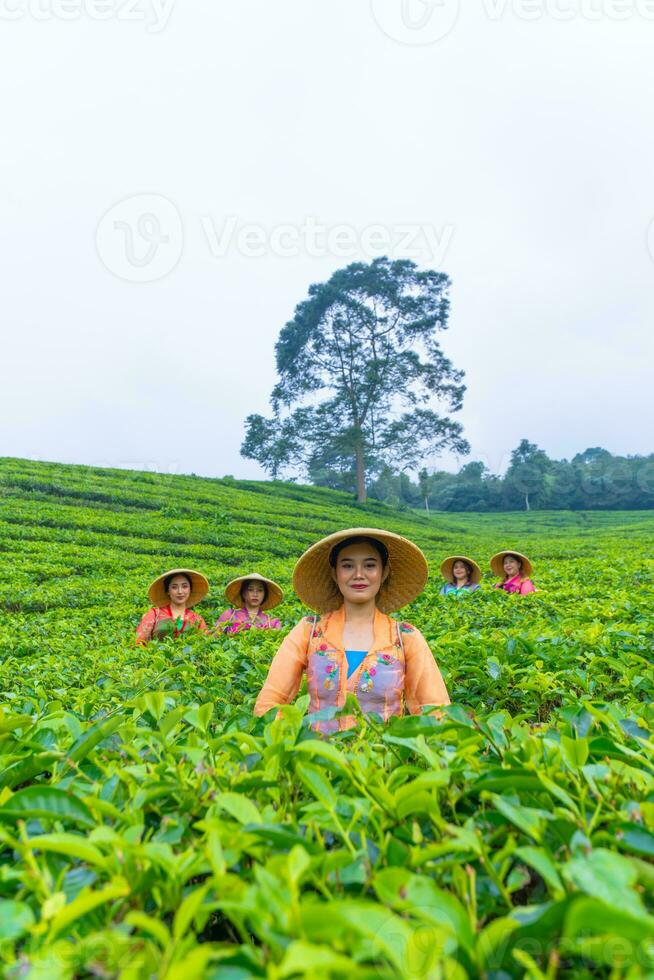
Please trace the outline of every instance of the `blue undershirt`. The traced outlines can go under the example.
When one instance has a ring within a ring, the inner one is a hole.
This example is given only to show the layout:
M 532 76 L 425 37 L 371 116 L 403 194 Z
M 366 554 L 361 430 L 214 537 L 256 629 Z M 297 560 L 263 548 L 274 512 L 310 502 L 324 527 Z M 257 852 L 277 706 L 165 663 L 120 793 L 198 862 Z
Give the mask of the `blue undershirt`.
M 348 678 L 355 672 L 367 655 L 367 651 L 362 651 L 346 650 L 345 653 L 348 666 L 347 676 Z

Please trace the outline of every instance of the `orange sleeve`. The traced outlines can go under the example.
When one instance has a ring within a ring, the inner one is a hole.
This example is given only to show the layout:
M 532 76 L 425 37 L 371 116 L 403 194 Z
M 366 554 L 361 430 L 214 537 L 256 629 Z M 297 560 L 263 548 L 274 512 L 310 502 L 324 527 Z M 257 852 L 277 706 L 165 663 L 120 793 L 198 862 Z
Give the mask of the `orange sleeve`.
M 137 645 L 144 645 L 152 639 L 153 631 L 156 621 L 156 608 L 153 607 L 144 614 L 136 631 L 137 640 L 136 638 Z
M 451 702 L 440 671 L 428 644 L 422 634 L 415 629 L 404 636 L 405 666 L 405 696 L 408 709 L 411 714 L 419 714 L 423 706 L 432 705 L 446 705 Z
M 312 628 L 311 622 L 303 620 L 293 628 L 280 645 L 271 663 L 266 680 L 257 698 L 254 709 L 254 715 L 261 716 L 273 707 L 291 702 L 298 693 L 307 664 L 307 650 Z

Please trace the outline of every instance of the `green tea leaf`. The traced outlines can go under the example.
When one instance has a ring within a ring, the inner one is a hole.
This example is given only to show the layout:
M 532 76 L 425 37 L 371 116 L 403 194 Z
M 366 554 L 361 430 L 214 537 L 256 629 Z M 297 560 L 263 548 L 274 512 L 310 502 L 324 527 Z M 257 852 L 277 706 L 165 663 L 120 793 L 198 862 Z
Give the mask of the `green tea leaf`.
M 297 767 L 296 772 L 302 782 L 305 786 L 328 810 L 332 811 L 336 808 L 337 796 L 322 770 L 308 763 L 303 763 Z
M 561 735 L 561 751 L 564 759 L 571 769 L 576 770 L 580 769 L 584 766 L 588 759 L 589 753 L 589 744 L 587 738 L 577 738 L 573 739 L 565 735 Z
M 131 890 L 125 881 L 118 880 L 95 891 L 85 891 L 77 898 L 62 909 L 52 920 L 49 934 L 51 940 L 67 930 L 78 920 L 90 912 L 107 903 L 127 896 Z
M 161 948 L 165 949 L 170 942 L 171 937 L 170 933 L 165 924 L 154 918 L 142 912 L 134 910 L 127 913 L 124 920 L 126 924 L 132 926 L 140 931 L 152 936 L 158 943 Z
M 561 897 L 564 893 L 564 886 L 558 872 L 554 861 L 546 849 L 541 847 L 526 846 L 516 849 L 515 856 L 538 872 L 557 898 Z
M 20 819 L 48 818 L 54 820 L 71 821 L 90 827 L 95 825 L 95 821 L 86 805 L 71 793 L 49 786 L 32 786 L 18 791 L 11 796 L 7 802 L 0 806 L 0 821 L 14 821 Z
M 202 905 L 204 898 L 208 890 L 208 886 L 204 886 L 196 889 L 186 896 L 175 915 L 173 923 L 173 938 L 177 941 L 185 935 L 198 911 Z
M 293 754 L 307 755 L 310 759 L 323 758 L 332 763 L 344 772 L 349 774 L 350 770 L 350 766 L 343 752 L 330 742 L 323 742 L 316 740 L 306 740 L 293 746 L 292 750 Z
M 34 915 L 30 907 L 24 902 L 0 899 L 0 942 L 18 939 L 27 932 L 35 923 Z
M 69 758 L 74 762 L 79 763 L 84 759 L 99 745 L 108 738 L 124 724 L 124 719 L 119 715 L 104 721 L 100 721 L 90 727 L 75 743 L 69 751 Z
M 645 909 L 641 899 L 634 888 L 638 875 L 637 869 L 628 858 L 604 849 L 595 849 L 588 856 L 575 858 L 562 868 L 563 877 L 580 890 L 614 908 L 638 916 L 645 915 Z
M 569 938 L 577 938 L 583 935 L 608 936 L 618 937 L 638 943 L 650 941 L 654 938 L 654 917 L 647 915 L 635 915 L 595 898 L 578 897 L 572 905 L 565 920 L 564 937 Z
M 542 842 L 545 822 L 542 812 L 515 804 L 503 797 L 493 794 L 491 795 L 494 807 L 505 816 L 507 820 L 513 824 L 538 843 Z
M 100 850 L 84 838 L 73 834 L 59 833 L 53 834 L 38 835 L 30 839 L 30 846 L 35 849 L 73 857 L 86 863 L 104 870 L 108 867 L 108 862 Z
M 229 792 L 226 792 L 215 795 L 214 804 L 228 813 L 241 824 L 261 824 L 261 816 L 256 806 L 247 796 L 236 793 Z

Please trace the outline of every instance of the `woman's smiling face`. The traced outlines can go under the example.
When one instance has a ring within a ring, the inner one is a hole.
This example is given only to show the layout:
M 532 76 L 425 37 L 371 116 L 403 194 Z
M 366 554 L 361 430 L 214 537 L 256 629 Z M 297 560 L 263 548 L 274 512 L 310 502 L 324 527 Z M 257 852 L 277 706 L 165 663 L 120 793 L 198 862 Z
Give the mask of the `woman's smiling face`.
M 380 555 L 372 545 L 363 542 L 350 545 L 342 550 L 338 555 L 332 574 L 339 590 L 346 601 L 359 604 L 368 602 L 377 595 L 383 582 L 387 576 L 387 571 L 383 567 Z
M 504 571 L 507 577 L 512 578 L 516 576 L 521 570 L 521 563 L 514 555 L 506 555 L 503 560 L 503 565 Z
M 168 594 L 171 602 L 179 606 L 186 605 L 190 596 L 191 590 L 191 586 L 185 575 L 175 575 L 168 585 Z

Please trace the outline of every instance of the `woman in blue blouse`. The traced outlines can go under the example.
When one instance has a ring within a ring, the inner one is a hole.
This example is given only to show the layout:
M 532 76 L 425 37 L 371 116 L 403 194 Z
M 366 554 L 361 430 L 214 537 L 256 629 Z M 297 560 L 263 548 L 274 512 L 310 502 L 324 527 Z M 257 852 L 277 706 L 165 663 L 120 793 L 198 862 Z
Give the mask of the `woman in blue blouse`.
M 479 587 L 481 576 L 481 569 L 473 560 L 465 556 L 450 556 L 442 562 L 440 569 L 445 581 L 440 591 L 441 596 L 452 595 L 458 597 L 476 591 Z

